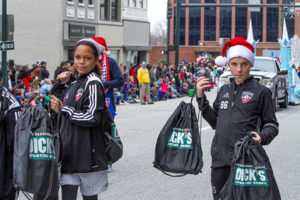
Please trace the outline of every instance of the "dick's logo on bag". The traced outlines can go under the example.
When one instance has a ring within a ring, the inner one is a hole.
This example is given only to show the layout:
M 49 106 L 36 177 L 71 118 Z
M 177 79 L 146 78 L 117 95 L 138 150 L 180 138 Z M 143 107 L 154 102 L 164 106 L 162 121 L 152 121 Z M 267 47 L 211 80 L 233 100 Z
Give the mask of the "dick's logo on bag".
M 30 147 L 29 158 L 35 160 L 54 160 L 56 159 L 53 142 L 52 135 L 49 133 L 32 133 L 30 137 Z
M 193 145 L 192 138 L 191 129 L 187 129 L 173 128 L 172 132 L 169 137 L 167 145 L 167 147 L 181 149 L 193 149 Z
M 267 171 L 265 167 L 257 168 L 252 167 L 254 166 L 248 165 L 239 165 L 237 164 L 235 169 L 234 180 L 234 185 L 241 186 L 269 186 L 268 182 Z

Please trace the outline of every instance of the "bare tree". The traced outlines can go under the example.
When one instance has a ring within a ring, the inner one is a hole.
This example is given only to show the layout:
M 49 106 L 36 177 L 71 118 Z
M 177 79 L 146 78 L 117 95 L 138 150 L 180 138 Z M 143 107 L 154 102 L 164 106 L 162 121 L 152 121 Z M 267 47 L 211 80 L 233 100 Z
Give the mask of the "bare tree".
M 151 45 L 166 45 L 167 43 L 167 31 L 166 20 L 161 20 L 163 21 L 158 22 L 153 25 L 154 26 L 152 30 L 151 31 L 150 37 Z

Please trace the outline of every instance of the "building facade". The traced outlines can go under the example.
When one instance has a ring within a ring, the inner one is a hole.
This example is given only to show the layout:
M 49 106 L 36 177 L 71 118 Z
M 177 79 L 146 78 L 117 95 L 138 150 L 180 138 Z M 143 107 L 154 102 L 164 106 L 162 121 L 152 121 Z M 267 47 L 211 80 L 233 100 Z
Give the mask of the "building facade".
M 148 0 L 124 0 L 123 13 L 123 20 L 124 30 L 123 35 L 124 39 L 123 60 L 124 65 L 129 66 L 132 64 L 139 64 L 143 61 L 149 62 L 149 50 L 151 49 L 150 44 L 150 23 L 148 20 Z
M 126 63 L 128 60 L 137 62 L 141 60 L 149 61 L 150 29 L 150 24 L 147 18 L 147 0 L 49 0 L 26 0 L 26 3 L 15 0 L 9 0 L 7 3 L 7 14 L 14 15 L 14 34 L 15 50 L 8 52 L 8 59 L 14 59 L 17 64 L 30 64 L 39 60 L 45 60 L 50 73 L 50 78 L 53 78 L 54 71 L 61 61 L 66 60 L 73 60 L 74 46 L 79 39 L 98 36 L 104 37 L 107 42 L 108 48 L 111 53 L 110 57 L 116 59 L 118 63 Z M 126 12 L 129 8 L 135 12 L 133 16 L 129 10 Z M 133 54 L 135 59 L 131 59 Z
M 279 57 L 279 51 L 280 47 L 278 43 L 277 39 L 282 37 L 282 30 L 283 18 L 285 18 L 287 26 L 288 32 L 290 38 L 296 34 L 300 37 L 300 8 L 296 8 L 296 14 L 289 12 L 289 9 L 280 7 L 212 7 L 182 7 L 180 13 L 180 61 L 184 59 L 191 61 L 195 61 L 198 56 L 203 55 L 210 55 L 214 57 L 220 54 L 221 48 L 225 42 L 237 36 L 247 37 L 248 30 L 251 20 L 253 29 L 254 40 L 259 40 L 257 48 L 257 55 L 264 56 Z M 289 4 L 295 2 L 299 4 L 300 0 L 179 0 L 183 5 L 184 3 L 219 4 Z M 175 35 L 176 7 L 177 0 L 176 0 L 171 0 L 172 11 L 172 16 L 170 24 L 170 43 L 174 45 Z M 156 48 L 159 52 L 159 47 L 154 47 L 151 53 L 150 61 L 155 63 L 165 56 L 153 52 Z M 174 63 L 173 51 L 170 55 L 171 62 Z

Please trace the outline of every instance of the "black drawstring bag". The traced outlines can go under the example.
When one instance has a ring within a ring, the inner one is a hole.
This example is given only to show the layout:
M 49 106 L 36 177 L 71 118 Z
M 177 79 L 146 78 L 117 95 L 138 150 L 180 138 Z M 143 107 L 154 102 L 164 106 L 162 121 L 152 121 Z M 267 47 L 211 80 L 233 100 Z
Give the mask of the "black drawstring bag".
M 106 106 L 104 109 L 103 129 L 105 138 L 106 150 L 106 156 L 109 164 L 112 164 L 119 160 L 122 157 L 123 153 L 123 145 L 116 126 L 114 122 L 114 120 L 110 113 L 110 112 Z
M 157 140 L 156 146 L 155 153 L 154 167 L 158 169 L 167 175 L 175 177 L 179 177 L 188 174 L 198 174 L 202 169 L 203 165 L 202 154 L 201 141 L 199 131 L 198 122 L 195 109 L 192 103 L 193 97 L 190 103 L 186 103 L 182 101 L 170 117 L 161 131 Z M 176 175 L 172 175 L 166 172 L 178 173 Z
M 15 129 L 14 159 L 14 176 L 13 174 L 15 188 L 27 192 L 47 198 L 52 197 L 54 198 L 58 196 L 58 192 L 59 186 L 57 165 L 55 149 L 56 137 L 53 133 L 54 132 L 52 126 L 51 121 L 46 110 L 42 108 L 32 107 L 27 107 L 22 113 L 17 122 Z
M 251 135 L 247 135 L 236 143 L 235 146 L 233 162 L 231 169 L 231 173 L 229 178 L 220 193 L 219 198 L 221 200 L 277 200 L 281 199 L 277 184 L 273 174 L 272 168 L 267 155 L 263 147 L 252 139 Z

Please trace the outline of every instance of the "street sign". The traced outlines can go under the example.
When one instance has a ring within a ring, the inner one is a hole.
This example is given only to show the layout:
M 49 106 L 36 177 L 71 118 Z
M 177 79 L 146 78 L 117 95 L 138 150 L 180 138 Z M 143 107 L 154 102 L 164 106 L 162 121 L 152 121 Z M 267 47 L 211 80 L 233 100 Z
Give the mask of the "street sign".
M 2 42 L 0 43 L 1 51 L 13 50 L 15 48 L 14 43 L 13 41 L 10 41 L 6 42 Z

